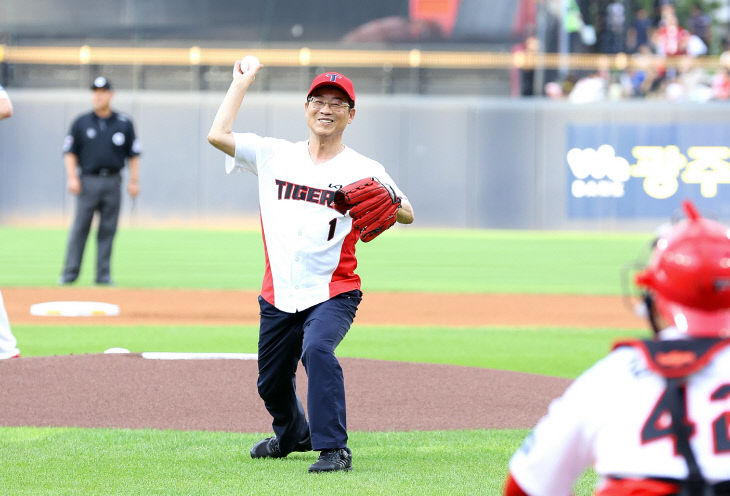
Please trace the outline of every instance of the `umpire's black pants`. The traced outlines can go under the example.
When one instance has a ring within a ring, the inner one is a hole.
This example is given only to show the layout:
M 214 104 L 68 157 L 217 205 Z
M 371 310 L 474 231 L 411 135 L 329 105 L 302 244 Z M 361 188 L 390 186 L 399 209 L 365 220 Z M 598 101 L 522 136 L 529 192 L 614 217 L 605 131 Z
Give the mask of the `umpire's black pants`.
M 334 351 L 350 328 L 362 295 L 358 289 L 337 296 L 300 312 L 292 313 L 282 312 L 259 296 L 260 312 L 260 328 L 258 348 L 258 391 L 273 419 L 272 425 L 283 453 L 291 452 L 295 444 L 305 439 L 310 431 L 313 450 L 344 448 L 347 444 L 345 391 L 343 373 Z M 309 425 L 296 390 L 295 374 L 300 357 L 308 377 L 307 406 L 309 417 Z
M 75 217 L 69 236 L 64 267 L 61 277 L 61 282 L 73 282 L 78 278 L 84 251 L 94 213 L 99 212 L 99 223 L 97 235 L 96 283 L 106 283 L 111 282 L 110 263 L 113 241 L 117 229 L 121 200 L 121 175 L 115 174 L 111 176 L 81 175 L 81 193 L 77 196 Z

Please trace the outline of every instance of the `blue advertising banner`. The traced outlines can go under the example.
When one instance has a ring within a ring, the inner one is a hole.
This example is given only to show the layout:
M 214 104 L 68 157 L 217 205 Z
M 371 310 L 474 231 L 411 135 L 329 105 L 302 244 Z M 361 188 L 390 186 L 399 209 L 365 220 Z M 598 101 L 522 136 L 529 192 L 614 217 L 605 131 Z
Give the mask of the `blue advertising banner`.
M 568 218 L 598 218 L 611 217 L 622 218 L 669 217 L 678 210 L 682 200 L 689 197 L 706 215 L 721 218 L 730 217 L 730 124 L 668 124 L 664 125 L 607 123 L 596 125 L 570 124 L 567 129 L 566 157 L 568 189 Z

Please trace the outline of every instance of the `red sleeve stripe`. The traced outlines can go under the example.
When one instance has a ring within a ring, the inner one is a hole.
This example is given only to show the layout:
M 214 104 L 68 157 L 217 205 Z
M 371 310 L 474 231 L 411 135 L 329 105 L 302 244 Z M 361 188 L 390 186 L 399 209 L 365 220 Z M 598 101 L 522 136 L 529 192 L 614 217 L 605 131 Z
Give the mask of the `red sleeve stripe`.
M 509 474 L 505 484 L 504 492 L 504 496 L 529 496 L 517 483 L 513 478 L 512 474 Z
M 678 485 L 674 483 L 648 479 L 612 479 L 608 478 L 596 493 L 596 496 L 623 496 L 627 495 L 636 496 L 671 496 L 676 494 L 680 489 Z
M 269 260 L 265 233 L 261 217 L 260 217 L 262 237 L 263 241 L 265 257 L 265 272 L 262 284 L 261 296 L 265 301 L 274 306 L 276 305 L 274 294 L 273 280 Z

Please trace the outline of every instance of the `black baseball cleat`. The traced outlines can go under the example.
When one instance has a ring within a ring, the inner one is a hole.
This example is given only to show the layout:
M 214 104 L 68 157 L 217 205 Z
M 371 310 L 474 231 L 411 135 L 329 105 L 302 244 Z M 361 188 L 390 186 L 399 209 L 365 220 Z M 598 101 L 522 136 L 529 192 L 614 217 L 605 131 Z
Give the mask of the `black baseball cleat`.
M 279 441 L 275 435 L 264 439 L 256 443 L 251 449 L 250 454 L 252 458 L 285 458 L 289 453 L 283 453 L 280 448 Z M 296 444 L 292 451 L 301 452 L 311 451 L 312 449 L 310 436 L 308 435 L 305 439 Z
M 317 461 L 309 467 L 308 471 L 311 473 L 341 471 L 350 471 L 352 468 L 352 453 L 350 449 L 346 447 L 346 448 L 322 450 Z

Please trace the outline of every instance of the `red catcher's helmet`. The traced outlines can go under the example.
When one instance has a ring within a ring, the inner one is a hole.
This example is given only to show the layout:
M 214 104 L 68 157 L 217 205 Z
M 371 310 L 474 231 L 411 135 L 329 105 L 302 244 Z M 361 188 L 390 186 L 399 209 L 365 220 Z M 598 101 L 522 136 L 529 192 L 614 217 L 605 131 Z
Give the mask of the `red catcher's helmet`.
M 730 337 L 730 230 L 718 222 L 701 217 L 698 210 L 688 199 L 682 204 L 688 217 L 659 238 L 646 268 L 636 276 L 635 282 L 640 287 L 650 290 L 657 310 L 667 321 L 674 324 L 679 331 L 695 337 Z

